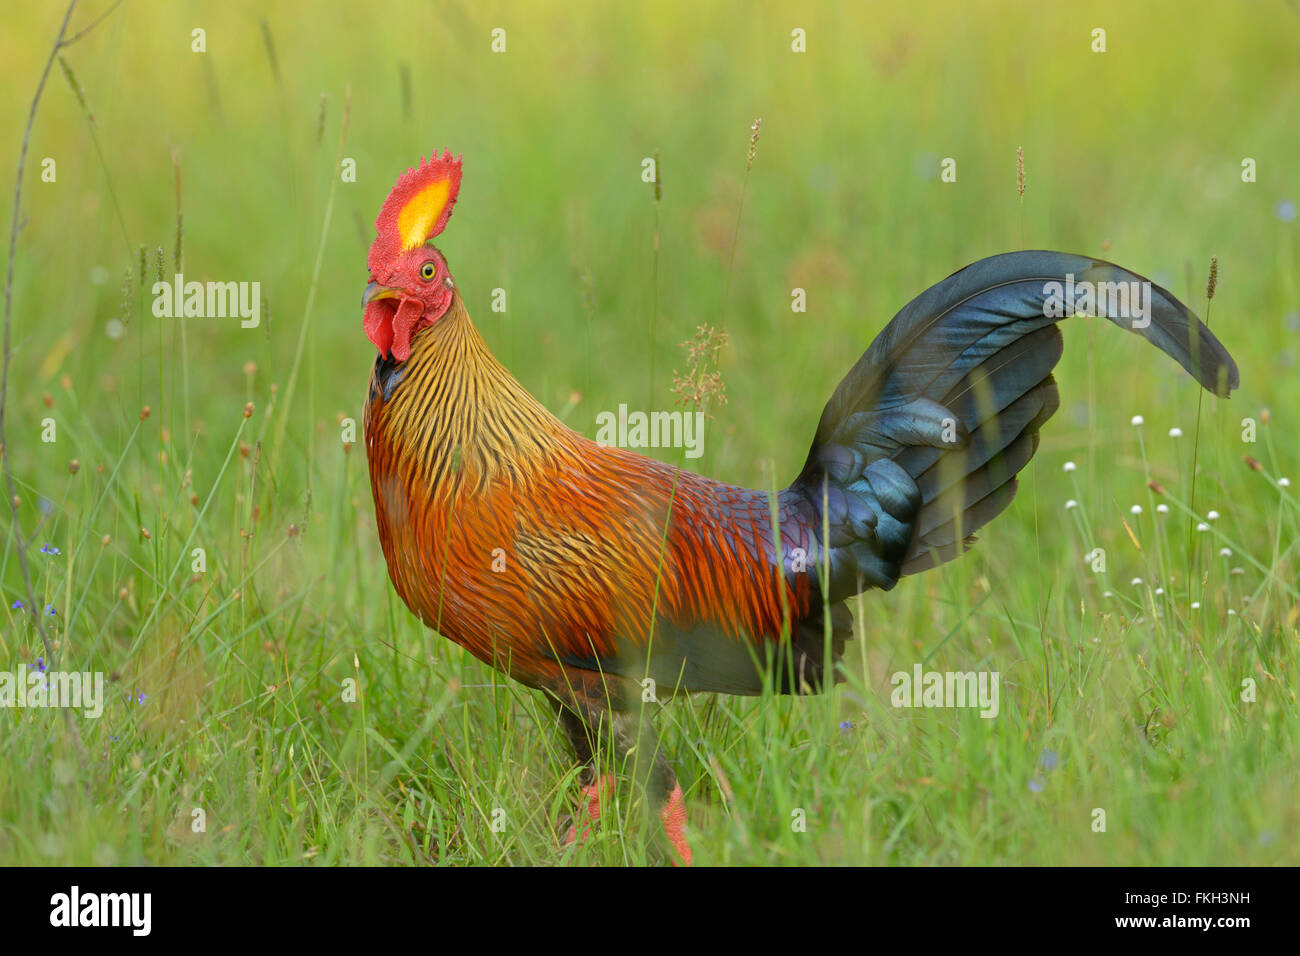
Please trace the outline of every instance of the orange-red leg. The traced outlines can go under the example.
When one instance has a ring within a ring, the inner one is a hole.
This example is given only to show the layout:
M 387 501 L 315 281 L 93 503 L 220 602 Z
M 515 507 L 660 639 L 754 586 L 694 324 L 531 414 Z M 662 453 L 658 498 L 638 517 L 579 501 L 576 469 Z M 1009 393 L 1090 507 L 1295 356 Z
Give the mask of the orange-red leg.
M 585 841 L 590 836 L 592 825 L 599 821 L 616 784 L 616 778 L 611 774 L 606 774 L 597 778 L 594 783 L 581 789 L 587 804 L 569 830 L 564 841 L 566 846 Z
M 679 783 L 676 783 L 660 813 L 665 833 L 677 856 L 674 865 L 690 866 L 692 861 L 692 851 L 685 834 L 686 812 L 684 797 Z
M 642 757 L 638 771 L 653 806 L 657 806 L 663 828 L 674 854 L 673 865 L 691 865 L 693 854 L 685 833 L 686 811 L 682 790 L 660 748 L 651 721 L 637 712 L 610 709 L 605 700 L 596 697 L 584 698 L 572 693 L 567 704 L 561 695 L 553 695 L 551 701 L 559 716 L 559 721 L 580 764 L 584 766 L 580 779 L 594 781 L 582 789 L 586 804 L 568 831 L 564 842 L 566 846 L 588 839 L 593 825 L 600 819 L 617 780 L 611 773 L 596 777 L 591 732 L 601 735 L 609 730 L 617 760 L 626 762 L 633 751 L 640 755 L 650 755 L 648 762 Z

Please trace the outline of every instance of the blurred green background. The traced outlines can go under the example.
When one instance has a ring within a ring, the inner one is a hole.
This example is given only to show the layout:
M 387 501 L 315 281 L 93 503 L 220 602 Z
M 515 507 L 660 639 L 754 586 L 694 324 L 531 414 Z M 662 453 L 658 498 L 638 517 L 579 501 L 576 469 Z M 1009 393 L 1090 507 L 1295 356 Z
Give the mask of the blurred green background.
M 359 301 L 375 213 L 398 174 L 436 148 L 464 156 L 464 186 L 440 246 L 491 349 L 547 407 L 590 436 L 601 410 L 671 407 L 671 377 L 698 325 L 725 323 L 732 337 L 721 364 L 728 396 L 692 469 L 747 486 L 781 485 L 797 472 L 827 395 L 887 320 L 913 296 L 974 259 L 1017 248 L 1050 248 L 1110 258 L 1170 288 L 1204 317 L 1207 263 L 1218 255 L 1221 276 L 1209 321 L 1240 364 L 1242 387 L 1229 403 L 1204 398 L 1199 488 L 1264 570 L 1248 566 L 1247 592 L 1274 579 L 1250 636 L 1226 630 L 1233 591 L 1207 542 L 1192 573 L 1182 523 L 1160 550 L 1170 598 L 1204 600 L 1214 620 L 1142 626 L 1142 593 L 1113 615 L 1077 555 L 1096 542 L 1114 548 L 1114 579 L 1153 578 L 1151 548 L 1126 554 L 1124 519 L 1152 477 L 1187 494 L 1199 393 L 1178 367 L 1132 337 L 1080 320 L 1067 323 L 1061 406 L 1017 501 L 968 560 L 865 601 L 864 685 L 823 705 L 772 701 L 683 704 L 674 740 L 705 816 L 702 858 L 718 862 L 1296 862 L 1295 683 L 1273 680 L 1266 729 L 1221 743 L 1225 708 L 1242 673 L 1295 677 L 1295 606 L 1294 501 L 1240 464 L 1249 452 L 1273 475 L 1300 477 L 1294 427 L 1300 401 L 1295 202 L 1300 201 L 1300 14 L 1286 2 L 785 4 L 769 3 L 154 3 L 128 0 L 54 66 L 31 135 L 13 288 L 12 373 L 5 423 L 24 531 L 61 548 L 57 561 L 32 551 L 33 573 L 66 662 L 112 673 L 115 705 L 83 732 L 87 758 L 50 715 L 7 712 L 10 774 L 0 773 L 0 857 L 24 861 L 550 862 L 548 811 L 562 809 L 571 782 L 543 710 L 522 693 L 459 697 L 455 689 L 492 676 L 416 624 L 391 594 L 375 534 L 362 448 L 344 449 L 339 421 L 359 417 L 374 350 L 361 333 Z M 889 730 L 886 672 L 957 633 L 944 652 L 953 667 L 1019 659 L 1030 674 L 978 784 L 962 776 L 951 740 L 988 734 L 978 721 L 929 713 L 930 746 Z M 740 792 L 770 746 L 789 747 L 866 709 L 890 769 L 825 771 L 836 836 L 809 849 L 753 807 L 788 805 L 763 788 L 717 802 L 718 765 Z M 1182 657 L 1156 682 L 1164 710 L 1184 721 L 1177 769 L 1140 770 L 1131 718 L 1151 654 L 1194 633 L 1221 646 L 1220 694 L 1188 686 Z M 33 92 L 65 8 L 46 2 L 11 8 L 0 40 L 2 183 L 9 186 Z M 263 325 L 243 330 L 236 319 L 155 320 L 146 287 L 177 259 L 177 169 L 186 279 L 261 282 Z M 1070 688 L 1074 721 L 1050 714 L 1059 690 L 1032 689 L 1037 632 L 1053 619 L 1063 666 L 1098 633 L 1114 637 L 1114 682 Z M 1047 732 L 1058 750 L 1112 755 L 1057 810 L 1037 818 L 1017 805 Z M 1061 835 L 1068 814 L 1097 805 L 1100 778 L 1149 814 L 1108 844 Z M 10 535 L 3 564 L 2 656 L 12 670 L 43 653 L 30 622 L 8 606 L 26 593 Z M 474 822 L 492 803 L 544 806 L 508 845 Z M 367 672 L 370 713 L 334 705 L 340 680 Z M 603 861 L 656 859 L 622 832 L 593 851 Z M 1097 537 L 1077 540 L 1060 506 L 1071 496 L 1090 510 Z M 224 805 L 206 840 L 189 828 L 189 804 Z M 1239 420 L 1266 410 L 1267 441 L 1244 447 Z M 643 158 L 659 155 L 662 199 L 641 178 Z M 1225 774 L 1239 791 L 1182 796 Z M 72 33 L 107 7 L 87 2 L 74 12 Z M 210 569 L 190 575 L 190 549 L 202 543 Z M 1016 147 L 1024 147 L 1027 190 L 1016 195 Z M 754 118 L 763 123 L 752 170 L 745 163 Z M 1148 449 L 1127 423 L 1138 412 L 1148 419 Z M 1079 459 L 1081 485 L 1060 474 L 1065 459 Z M 942 158 L 956 159 L 956 183 L 939 181 Z M 355 161 L 356 182 L 341 182 L 339 156 Z M 56 418 L 58 441 L 40 441 L 43 418 Z M 1164 533 L 1129 516 L 1135 539 Z M 794 287 L 807 290 L 807 313 L 790 310 Z M 506 312 L 490 310 L 493 288 L 506 289 Z M 806 53 L 791 52 L 793 29 L 806 30 Z M 56 182 L 40 180 L 45 157 L 57 162 Z M 1197 758 L 1219 740 L 1221 763 Z
M 1187 296 L 1202 285 L 1210 254 L 1222 258 L 1221 314 L 1233 351 L 1271 363 L 1248 366 L 1244 394 L 1268 402 L 1270 382 L 1295 362 L 1296 338 L 1279 313 L 1294 307 L 1294 227 L 1274 215 L 1280 200 L 1298 201 L 1295 108 L 1300 82 L 1300 22 L 1283 3 L 1252 5 L 1256 16 L 1231 15 L 1222 4 L 1101 4 L 1052 12 L 1034 5 L 913 4 L 903 8 L 810 4 L 796 16 L 782 5 L 658 3 L 632 6 L 421 3 L 319 10 L 311 4 L 127 4 L 66 55 L 87 95 L 104 161 L 70 87 L 56 67 L 33 136 L 16 304 L 15 356 L 43 382 L 66 371 L 87 391 L 112 374 L 132 405 L 175 371 L 175 327 L 149 321 L 115 342 L 104 337 L 105 322 L 120 311 L 120 280 L 142 244 L 174 256 L 175 200 L 170 149 L 180 154 L 188 277 L 261 281 L 272 320 L 256 332 L 196 321 L 188 331 L 191 355 L 203 357 L 190 400 L 243 397 L 243 362 L 254 358 L 267 382 L 284 377 L 301 327 L 349 85 L 353 104 L 344 155 L 357 161 L 357 182 L 337 189 L 307 350 L 318 413 L 357 410 L 368 373 L 357 305 L 375 212 L 398 174 L 435 148 L 463 154 L 467 173 L 453 224 L 441 241 L 489 344 L 552 407 L 579 388 L 589 410 L 651 400 L 648 351 L 655 349 L 655 401 L 663 403 L 678 344 L 702 322 L 719 322 L 751 120 L 765 122 L 746 202 L 728 312 L 736 325 L 727 420 L 751 455 L 710 457 L 726 478 L 755 482 L 754 453 L 787 461 L 841 373 L 894 311 L 928 285 L 974 259 L 1023 245 L 1107 255 Z M 13 11 L 2 45 L 6 69 L 3 139 L 13 157 L 35 79 L 63 8 L 43 3 Z M 653 197 L 639 176 L 643 157 L 661 153 L 659 333 L 651 343 Z M 1134 370 L 1151 359 L 1121 335 L 1097 341 L 1104 367 Z M 1025 148 L 1028 184 L 1022 213 L 1015 191 L 1015 149 Z M 41 184 L 35 160 L 56 158 L 58 184 Z M 808 289 L 808 314 L 790 313 L 790 288 Z M 957 183 L 938 183 L 940 158 L 957 159 Z M 490 291 L 507 289 L 506 316 L 489 313 Z M 1092 27 L 1107 29 L 1107 53 L 1090 52 Z M 806 29 L 808 53 L 791 53 L 791 28 Z M 1258 183 L 1241 183 L 1240 161 L 1257 160 Z M 207 30 L 207 54 L 191 53 L 192 28 Z M 491 53 L 491 29 L 506 29 L 507 52 Z M 1173 365 L 1151 363 L 1153 376 L 1177 381 Z M 307 431 L 306 405 L 294 409 L 296 432 Z M 37 321 L 57 301 L 58 322 Z M 184 432 L 164 403 L 158 414 Z M 593 428 L 594 412 L 572 423 Z

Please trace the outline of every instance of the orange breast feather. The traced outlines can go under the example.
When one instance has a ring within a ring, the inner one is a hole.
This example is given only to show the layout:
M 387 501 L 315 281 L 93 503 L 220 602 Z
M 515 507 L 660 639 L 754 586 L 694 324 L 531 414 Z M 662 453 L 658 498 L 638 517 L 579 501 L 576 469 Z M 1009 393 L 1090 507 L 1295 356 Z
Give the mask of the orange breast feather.
M 442 369 L 442 375 L 469 375 L 472 381 L 455 389 L 439 375 L 438 347 L 457 354 L 469 318 L 453 317 L 446 328 L 421 335 L 395 383 L 384 380 L 383 362 L 377 365 L 366 413 L 366 439 L 379 532 L 392 581 L 408 607 L 429 626 L 528 685 L 552 688 L 574 669 L 637 678 L 647 675 L 693 690 L 732 679 L 708 673 L 753 658 L 748 644 L 776 639 L 809 608 L 806 579 L 792 586 L 773 558 L 773 526 L 766 495 L 706 479 L 627 451 L 598 445 L 569 430 L 528 397 L 491 394 L 495 370 Z M 439 393 L 475 403 L 460 410 L 438 406 Z M 799 546 L 799 528 L 782 528 L 784 550 Z

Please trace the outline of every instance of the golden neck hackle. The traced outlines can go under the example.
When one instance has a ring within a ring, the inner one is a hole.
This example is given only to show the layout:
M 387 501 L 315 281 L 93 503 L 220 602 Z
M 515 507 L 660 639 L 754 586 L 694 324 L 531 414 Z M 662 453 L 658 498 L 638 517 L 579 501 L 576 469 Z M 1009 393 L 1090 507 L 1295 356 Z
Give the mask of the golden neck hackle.
M 458 470 L 469 488 L 479 488 L 501 479 L 526 487 L 539 465 L 565 450 L 572 432 L 560 423 L 495 359 L 472 322 L 457 291 L 445 316 L 413 339 L 411 354 L 401 367 L 401 380 L 385 410 L 386 431 L 398 452 L 399 468 L 413 472 L 429 490 L 439 493 Z

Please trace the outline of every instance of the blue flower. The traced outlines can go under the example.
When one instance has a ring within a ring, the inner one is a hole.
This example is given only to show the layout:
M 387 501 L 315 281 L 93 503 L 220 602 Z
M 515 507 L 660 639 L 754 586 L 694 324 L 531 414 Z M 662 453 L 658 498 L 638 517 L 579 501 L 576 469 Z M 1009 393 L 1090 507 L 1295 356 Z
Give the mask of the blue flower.
M 1287 198 L 1277 203 L 1275 210 L 1276 217 L 1285 222 L 1290 222 L 1295 220 L 1297 216 L 1297 208 L 1295 203 Z
M 54 506 L 54 502 L 48 498 L 43 496 L 38 499 L 38 507 L 42 514 L 47 515 L 53 514 Z
M 1035 793 L 1041 793 L 1045 788 L 1045 780 L 1040 776 L 1035 775 L 1029 782 L 1029 789 Z
M 1040 764 L 1044 770 L 1049 772 L 1055 770 L 1059 765 L 1059 756 L 1053 749 L 1045 748 L 1040 757 Z
M 145 702 L 146 696 L 145 692 L 139 692 L 137 696 L 137 703 L 142 704 Z
M 10 607 L 11 610 L 22 609 L 24 605 L 21 600 L 15 600 Z
M 852 730 L 854 726 L 851 721 L 845 720 L 838 725 L 841 731 L 847 732 Z
M 38 657 L 36 666 L 37 666 L 38 671 L 43 672 L 47 669 L 44 662 L 43 657 Z
M 40 549 L 40 553 L 51 555 L 58 555 L 62 553 L 57 547 L 48 542 Z
M 53 605 L 47 605 L 45 609 L 46 616 L 56 616 L 57 612 Z

